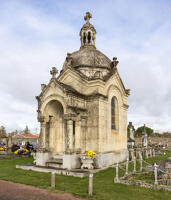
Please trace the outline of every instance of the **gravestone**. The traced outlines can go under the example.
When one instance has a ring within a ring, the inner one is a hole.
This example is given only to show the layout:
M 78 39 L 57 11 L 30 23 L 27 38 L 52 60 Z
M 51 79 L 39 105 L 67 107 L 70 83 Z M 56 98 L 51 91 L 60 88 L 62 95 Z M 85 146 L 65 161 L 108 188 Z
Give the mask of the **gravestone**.
M 143 147 L 147 148 L 148 146 L 147 134 L 146 130 L 146 126 L 144 123 L 144 129 L 142 133 L 142 147 Z
M 128 139 L 128 148 L 134 148 L 135 144 L 135 137 L 134 139 L 135 130 L 134 125 L 133 127 L 132 122 L 129 122 L 128 129 L 129 127 L 130 135 Z

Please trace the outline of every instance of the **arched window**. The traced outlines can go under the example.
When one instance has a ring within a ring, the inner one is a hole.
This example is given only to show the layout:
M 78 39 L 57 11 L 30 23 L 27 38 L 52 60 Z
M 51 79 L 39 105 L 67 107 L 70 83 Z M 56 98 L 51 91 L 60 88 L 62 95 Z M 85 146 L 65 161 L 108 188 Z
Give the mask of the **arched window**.
M 83 36 L 83 42 L 85 45 L 86 41 L 86 33 L 84 31 Z
M 91 41 L 91 34 L 92 33 L 88 32 L 88 42 L 90 45 Z
M 117 101 L 116 97 L 112 97 L 111 102 L 111 128 L 112 130 L 116 130 L 118 126 L 118 123 L 117 125 L 118 122 L 118 118 L 117 120 L 118 116 L 118 108 Z

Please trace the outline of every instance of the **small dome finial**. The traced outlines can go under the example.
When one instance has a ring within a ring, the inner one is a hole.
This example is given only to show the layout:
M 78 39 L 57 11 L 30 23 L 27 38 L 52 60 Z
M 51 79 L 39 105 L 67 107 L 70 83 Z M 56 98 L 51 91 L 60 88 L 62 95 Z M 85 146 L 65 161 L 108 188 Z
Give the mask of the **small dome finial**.
M 92 18 L 92 14 L 90 12 L 86 12 L 86 16 L 84 16 L 84 21 L 85 19 L 86 23 L 89 23 L 90 18 Z

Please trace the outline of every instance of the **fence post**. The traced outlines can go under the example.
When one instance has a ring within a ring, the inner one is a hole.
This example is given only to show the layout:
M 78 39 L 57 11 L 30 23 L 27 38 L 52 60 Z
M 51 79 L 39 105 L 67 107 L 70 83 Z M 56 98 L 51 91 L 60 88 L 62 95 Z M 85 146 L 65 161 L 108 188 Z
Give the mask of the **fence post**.
M 155 182 L 154 183 L 156 187 L 158 185 L 157 174 L 157 165 L 158 164 L 154 163 L 154 170 Z
M 150 148 L 150 157 L 152 157 L 152 148 Z
M 51 174 L 51 187 L 54 188 L 55 188 L 55 174 L 54 170 Z
M 135 150 L 131 149 L 131 158 L 132 162 L 134 158 L 134 151 Z
M 140 171 L 142 171 L 142 163 L 143 159 L 142 158 L 142 154 L 140 157 Z
M 148 160 L 148 149 L 146 147 L 146 157 Z
M 117 160 L 116 165 L 116 177 L 114 178 L 114 182 L 117 183 L 119 182 L 119 173 L 118 175 L 119 169 L 119 165 Z
M 153 150 L 153 157 L 155 157 L 155 147 Z
M 140 159 L 142 155 L 142 151 L 140 150 L 138 151 L 139 159 Z
M 128 168 L 129 162 L 129 158 L 127 158 L 126 163 L 126 170 L 125 175 L 128 175 Z
M 134 168 L 133 172 L 136 172 L 136 157 L 134 155 L 134 161 L 133 159 L 134 164 Z
M 93 195 L 93 173 L 90 173 L 89 176 L 89 188 L 88 193 L 89 195 Z

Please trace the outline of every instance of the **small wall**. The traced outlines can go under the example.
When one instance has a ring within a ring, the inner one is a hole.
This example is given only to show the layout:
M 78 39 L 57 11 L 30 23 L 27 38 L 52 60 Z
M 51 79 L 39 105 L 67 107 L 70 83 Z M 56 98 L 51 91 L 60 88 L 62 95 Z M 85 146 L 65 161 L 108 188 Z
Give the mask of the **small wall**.
M 98 154 L 97 157 L 96 156 L 94 163 L 95 161 L 95 168 L 102 168 L 111 166 L 117 162 L 118 160 L 118 162 L 122 162 L 125 161 L 128 156 L 128 150 L 126 150 L 128 149 L 124 150 L 120 152 L 118 150 L 118 152 L 102 153 Z
M 38 166 L 46 166 L 46 162 L 50 159 L 51 155 L 51 153 L 47 152 L 42 153 L 44 152 L 37 152 L 35 156 L 35 164 Z
M 73 155 L 72 155 L 67 154 L 63 155 L 63 168 L 66 169 L 70 169 L 68 170 L 73 169 L 79 169 L 81 167 L 80 156 L 79 154 L 75 155 L 77 154 Z

